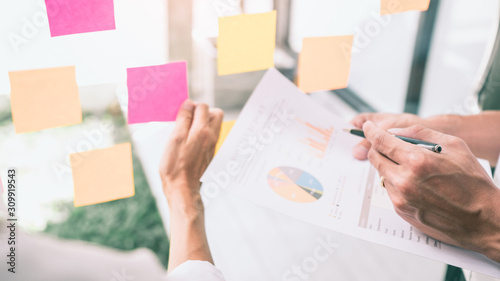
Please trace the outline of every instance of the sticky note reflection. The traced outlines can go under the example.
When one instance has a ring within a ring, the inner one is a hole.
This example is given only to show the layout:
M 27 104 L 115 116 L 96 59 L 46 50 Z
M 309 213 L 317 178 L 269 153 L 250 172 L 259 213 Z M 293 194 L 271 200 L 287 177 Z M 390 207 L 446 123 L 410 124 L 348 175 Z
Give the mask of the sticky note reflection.
M 132 68 L 127 69 L 128 105 L 128 124 L 151 122 L 156 121 L 175 121 L 176 117 L 181 105 L 188 97 L 187 72 L 187 66 L 186 62 L 176 62 L 163 65 Z
M 114 5 L 113 0 L 45 0 L 46 5 L 51 37 L 66 35 L 108 30 L 114 30 L 115 28 Z
M 381 0 L 381 15 L 393 14 L 398 13 L 415 10 L 420 11 L 424 11 L 428 10 L 430 4 L 430 0 Z
M 11 87 L 11 108 L 13 121 L 16 133 L 23 133 L 43 130 L 50 128 L 65 126 L 81 123 L 82 119 L 82 113 L 80 104 L 79 93 L 75 75 L 75 66 L 63 67 L 33 70 L 9 72 L 9 76 Z
M 218 57 L 218 75 L 224 75 L 261 70 L 270 68 L 274 66 L 274 56 L 276 36 L 276 11 L 258 14 L 245 14 L 219 18 L 219 36 L 217 41 Z
M 70 154 L 70 161 L 72 169 L 74 188 L 74 206 L 77 207 L 101 203 L 134 196 L 135 192 L 134 185 L 131 143 L 125 143 L 116 145 L 112 147 L 84 152 Z
M 318 37 L 304 38 L 302 50 L 299 57 L 297 83 L 298 87 L 303 91 L 307 93 L 323 90 L 330 90 L 339 89 L 347 87 L 349 77 L 351 60 L 351 53 L 353 41 L 353 35 L 341 36 Z
M 226 121 L 222 123 L 221 129 L 218 141 L 216 145 L 215 152 L 215 154 L 217 154 L 228 135 L 233 127 L 236 121 L 235 120 L 233 121 Z

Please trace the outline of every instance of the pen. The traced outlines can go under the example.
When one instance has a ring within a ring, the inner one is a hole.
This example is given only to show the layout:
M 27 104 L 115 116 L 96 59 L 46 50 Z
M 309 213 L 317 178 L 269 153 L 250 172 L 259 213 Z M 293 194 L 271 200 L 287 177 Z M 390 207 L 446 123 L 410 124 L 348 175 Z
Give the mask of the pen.
M 441 146 L 437 144 L 424 141 L 411 138 L 394 135 L 392 135 L 406 142 L 422 147 L 426 149 L 434 152 L 439 153 L 443 150 Z M 344 131 L 349 132 L 349 133 L 360 137 L 365 138 L 365 135 L 363 131 L 358 129 L 344 129 Z

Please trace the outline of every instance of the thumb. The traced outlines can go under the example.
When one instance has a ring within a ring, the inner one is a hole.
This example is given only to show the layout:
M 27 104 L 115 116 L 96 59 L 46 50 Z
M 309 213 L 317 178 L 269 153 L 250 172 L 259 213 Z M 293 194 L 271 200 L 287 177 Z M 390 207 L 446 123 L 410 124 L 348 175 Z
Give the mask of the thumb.
M 365 140 L 363 140 L 352 149 L 352 153 L 355 158 L 359 160 L 364 160 L 368 159 L 368 153 L 371 147 L 371 145 L 369 141 Z

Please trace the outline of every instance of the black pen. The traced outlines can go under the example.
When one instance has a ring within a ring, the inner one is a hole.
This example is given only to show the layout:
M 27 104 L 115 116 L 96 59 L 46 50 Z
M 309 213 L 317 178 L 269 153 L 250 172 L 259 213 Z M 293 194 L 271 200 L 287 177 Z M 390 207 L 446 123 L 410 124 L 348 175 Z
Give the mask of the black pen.
M 395 137 L 400 139 L 406 142 L 422 147 L 426 149 L 434 152 L 439 153 L 443 150 L 441 146 L 437 144 L 424 141 L 411 138 L 394 135 Z M 358 129 L 345 129 L 343 130 L 352 134 L 360 137 L 365 138 L 365 135 L 363 131 Z

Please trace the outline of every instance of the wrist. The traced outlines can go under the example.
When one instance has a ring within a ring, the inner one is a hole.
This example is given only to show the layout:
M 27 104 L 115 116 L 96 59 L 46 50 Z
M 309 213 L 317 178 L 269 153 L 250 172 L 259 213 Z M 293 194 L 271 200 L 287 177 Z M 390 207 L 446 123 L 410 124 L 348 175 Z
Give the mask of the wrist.
M 495 261 L 500 263 L 500 207 L 497 202 L 500 202 L 500 190 L 496 190 L 495 195 L 490 197 L 490 201 L 488 201 L 488 206 L 491 206 L 490 211 L 487 216 L 489 220 L 484 224 L 489 225 L 488 230 L 490 235 L 486 235 L 483 240 L 482 245 L 482 250 L 481 252 L 489 258 Z
M 163 188 L 171 213 L 176 213 L 182 215 L 195 215 L 203 211 L 203 204 L 199 190 L 199 182 L 197 186 L 193 184 L 190 185 L 186 182 L 178 182 L 176 183 L 164 183 Z
M 439 116 L 434 116 L 424 119 L 424 126 L 425 126 L 433 130 L 439 131 L 439 132 L 450 135 L 457 136 L 459 135 L 460 125 L 464 117 L 459 115 L 437 115 Z

